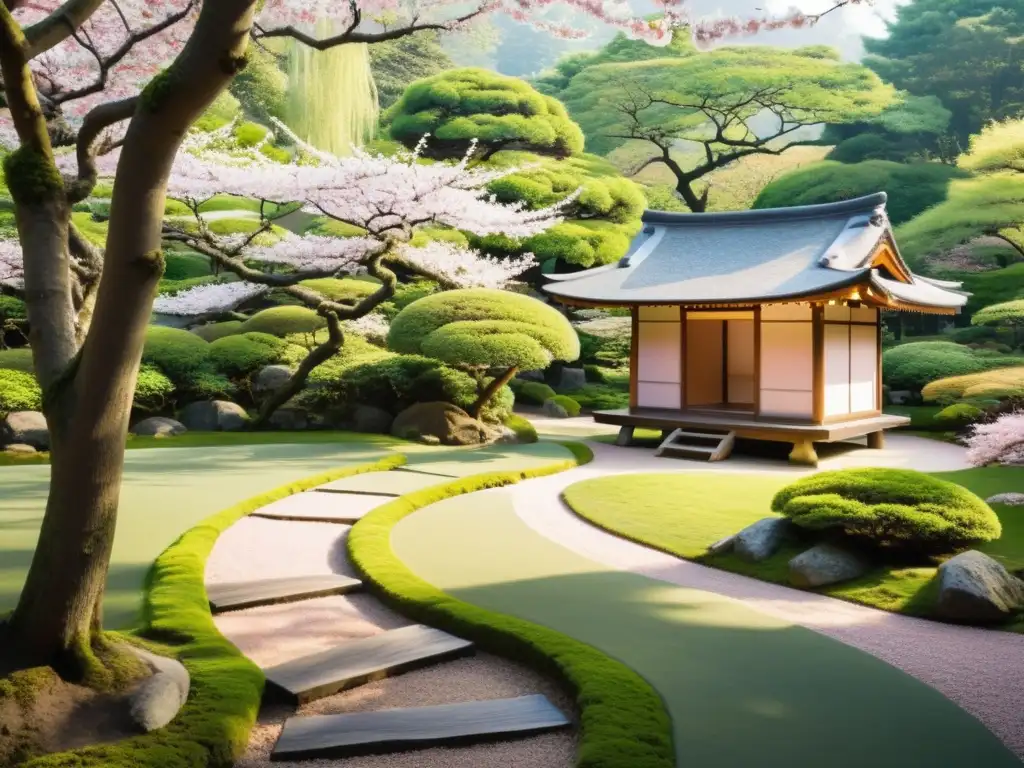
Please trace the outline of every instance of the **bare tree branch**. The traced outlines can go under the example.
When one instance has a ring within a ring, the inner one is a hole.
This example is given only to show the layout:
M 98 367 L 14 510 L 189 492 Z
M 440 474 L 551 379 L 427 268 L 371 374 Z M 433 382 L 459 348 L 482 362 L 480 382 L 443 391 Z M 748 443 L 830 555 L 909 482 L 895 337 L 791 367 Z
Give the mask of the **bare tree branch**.
M 98 179 L 98 170 L 95 163 L 96 156 L 114 149 L 119 142 L 109 142 L 97 146 L 96 142 L 104 130 L 131 117 L 136 111 L 139 101 L 138 96 L 117 101 L 104 103 L 92 109 L 86 116 L 78 133 L 76 145 L 76 152 L 78 168 L 78 177 L 68 190 L 69 200 L 73 203 L 86 199 L 92 192 Z

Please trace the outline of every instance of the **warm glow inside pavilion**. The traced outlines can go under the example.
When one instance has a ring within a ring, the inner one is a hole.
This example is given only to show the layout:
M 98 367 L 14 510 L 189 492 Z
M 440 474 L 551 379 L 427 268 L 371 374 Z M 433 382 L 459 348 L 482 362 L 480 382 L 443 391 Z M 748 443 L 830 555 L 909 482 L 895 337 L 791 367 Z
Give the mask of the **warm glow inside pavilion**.
M 727 456 L 734 437 L 792 442 L 792 461 L 816 464 L 814 444 L 867 436 L 872 447 L 881 447 L 883 430 L 909 422 L 906 418 L 882 414 L 881 309 L 955 315 L 968 299 L 959 284 L 913 275 L 899 254 L 885 210 L 885 193 L 839 203 L 765 210 L 702 214 L 646 212 L 644 228 L 625 257 L 616 264 L 570 274 L 551 275 L 545 290 L 560 302 L 585 307 L 630 307 L 632 315 L 632 350 L 629 409 L 595 412 L 597 422 L 620 425 L 620 443 L 628 442 L 636 426 L 678 431 L 673 442 L 662 451 L 715 460 Z

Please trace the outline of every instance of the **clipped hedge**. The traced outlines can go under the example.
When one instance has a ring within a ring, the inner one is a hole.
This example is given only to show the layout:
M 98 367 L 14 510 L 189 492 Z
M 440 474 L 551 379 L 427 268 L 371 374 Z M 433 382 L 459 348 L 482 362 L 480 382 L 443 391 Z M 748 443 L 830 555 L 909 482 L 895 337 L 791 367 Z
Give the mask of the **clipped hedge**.
M 773 497 L 771 509 L 787 517 L 800 527 L 815 531 L 837 534 L 856 543 L 885 551 L 932 555 L 948 554 L 999 538 L 1002 532 L 999 518 L 983 500 L 962 486 L 913 470 L 872 468 L 839 470 L 817 473 L 784 487 Z
M 559 406 L 565 410 L 569 417 L 574 417 L 579 415 L 581 411 L 581 404 L 571 397 L 566 395 L 555 395 L 547 400 Z
M 935 415 L 935 421 L 941 425 L 953 428 L 963 428 L 976 421 L 984 415 L 984 409 L 970 403 L 957 403 L 948 406 Z
M 950 404 L 962 399 L 985 399 L 1000 400 L 1024 397 L 1024 366 L 1018 367 L 1004 368 L 973 374 L 943 378 L 926 385 L 922 391 L 922 396 L 925 401 L 943 404 Z
M 536 429 L 529 420 L 518 414 L 511 413 L 503 420 L 503 425 L 514 432 L 519 443 L 525 444 L 538 442 L 538 434 Z
M 499 614 L 455 599 L 414 575 L 395 555 L 390 545 L 391 531 L 401 520 L 425 506 L 456 496 L 515 483 L 523 479 L 552 474 L 589 461 L 593 453 L 581 443 L 565 443 L 576 458 L 521 472 L 484 473 L 412 493 L 374 509 L 353 527 L 347 543 L 353 564 L 374 593 L 406 616 L 473 641 L 483 650 L 520 661 L 556 679 L 573 694 L 581 714 L 577 768 L 673 768 L 675 760 L 670 719 L 659 694 L 637 673 L 589 645 L 551 629 L 515 617 Z
M 300 306 L 279 306 L 266 309 L 257 313 L 244 322 L 241 329 L 243 333 L 259 332 L 279 337 L 283 337 L 293 334 L 310 334 L 326 327 L 326 320 L 311 309 Z
M 225 336 L 209 343 L 209 360 L 218 372 L 232 378 L 243 378 L 255 373 L 263 367 L 280 361 L 287 342 L 277 337 L 265 333 L 250 332 L 237 335 Z
M 189 698 L 170 725 L 147 734 L 115 742 L 46 755 L 26 762 L 22 768 L 228 768 L 243 754 L 260 705 L 264 683 L 262 671 L 218 632 L 210 611 L 204 579 L 206 561 L 219 535 L 240 519 L 259 508 L 277 500 L 341 478 L 368 472 L 390 470 L 405 463 L 405 456 L 393 455 L 373 463 L 333 470 L 289 484 L 230 507 L 189 530 L 158 557 L 153 566 L 143 604 L 143 626 L 138 634 L 154 652 L 179 659 L 191 676 Z
M 33 374 L 11 369 L 0 369 L 0 415 L 16 411 L 35 411 L 40 410 L 42 403 L 42 394 Z
M 162 326 L 148 326 L 141 362 L 154 366 L 162 372 L 173 382 L 176 392 L 182 397 L 200 399 L 228 395 L 234 390 L 231 382 L 215 370 L 210 360 L 209 348 L 210 344 L 195 334 L 184 330 Z
M 547 400 L 556 396 L 555 390 L 543 382 L 517 379 L 514 389 L 515 394 L 518 401 L 525 404 L 538 405 L 542 405 Z
M 885 383 L 893 390 L 909 390 L 919 392 L 929 383 L 946 377 L 966 375 L 1021 364 L 1024 358 L 993 355 L 950 342 L 940 341 L 924 341 L 904 344 L 885 351 L 883 355 L 883 375 Z
M 205 324 L 192 329 L 191 332 L 197 335 L 208 342 L 212 342 L 218 339 L 237 334 L 242 333 L 242 329 L 243 321 L 236 320 Z
M 156 367 L 144 364 L 139 368 L 133 402 L 133 408 L 147 412 L 160 411 L 172 398 L 175 390 L 173 382 Z

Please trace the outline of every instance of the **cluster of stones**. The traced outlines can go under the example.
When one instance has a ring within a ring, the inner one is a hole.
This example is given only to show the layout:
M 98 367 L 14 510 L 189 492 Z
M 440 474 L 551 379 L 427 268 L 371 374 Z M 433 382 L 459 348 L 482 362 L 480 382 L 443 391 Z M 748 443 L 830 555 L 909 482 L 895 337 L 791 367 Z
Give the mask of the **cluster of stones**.
M 938 594 L 934 610 L 934 618 L 955 622 L 982 624 L 1006 621 L 1024 610 L 1024 582 L 991 557 L 975 549 L 954 555 L 938 567 Z M 814 545 L 788 561 L 788 579 L 794 587 L 809 589 L 849 581 L 866 575 L 874 565 L 865 556 L 835 543 L 823 542 Z M 777 554 L 785 544 L 799 541 L 797 526 L 785 518 L 763 518 L 734 535 L 713 544 L 708 550 L 712 554 L 731 552 L 748 562 L 760 562 Z M 1024 503 L 1024 494 L 1007 494 L 1021 499 L 1015 503 Z

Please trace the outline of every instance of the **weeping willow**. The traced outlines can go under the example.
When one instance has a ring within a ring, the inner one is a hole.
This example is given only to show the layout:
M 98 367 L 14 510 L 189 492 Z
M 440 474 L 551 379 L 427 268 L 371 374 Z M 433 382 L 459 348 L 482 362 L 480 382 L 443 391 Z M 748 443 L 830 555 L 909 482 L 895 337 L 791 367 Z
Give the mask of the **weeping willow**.
M 352 145 L 360 146 L 375 133 L 379 111 L 378 96 L 371 69 L 369 49 L 367 44 L 346 44 L 321 52 L 298 43 L 292 43 L 289 53 L 289 78 L 288 125 L 297 135 L 319 149 L 340 156 L 351 155 Z M 338 33 L 331 22 L 318 22 L 316 32 L 321 39 Z

